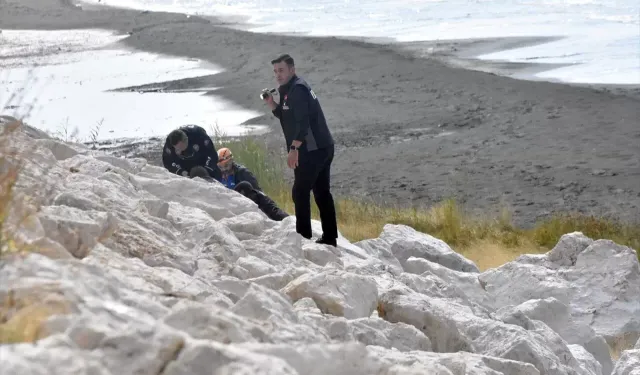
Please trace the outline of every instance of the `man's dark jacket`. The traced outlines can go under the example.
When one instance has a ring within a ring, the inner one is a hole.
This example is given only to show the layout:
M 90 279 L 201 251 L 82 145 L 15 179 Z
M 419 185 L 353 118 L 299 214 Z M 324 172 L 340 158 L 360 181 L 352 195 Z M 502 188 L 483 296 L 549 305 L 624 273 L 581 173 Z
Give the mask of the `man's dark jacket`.
M 185 132 L 188 138 L 188 147 L 181 155 L 177 155 L 174 150 L 169 141 L 169 137 L 166 139 L 163 150 L 162 159 L 164 167 L 171 172 L 179 175 L 188 176 L 191 168 L 195 166 L 203 166 L 209 173 L 209 175 L 219 181 L 221 177 L 220 169 L 217 167 L 218 155 L 213 142 L 206 132 L 202 127 L 195 125 L 186 125 L 178 128 Z
M 250 183 L 255 190 L 262 191 L 258 183 L 257 179 L 252 172 L 241 164 L 237 163 L 233 163 L 233 168 L 235 179 L 235 184 L 237 185 L 241 182 L 246 181 Z
M 280 121 L 286 142 L 287 150 L 294 140 L 303 142 L 300 148 L 300 152 L 310 151 L 325 148 L 334 144 L 334 142 L 318 99 L 308 83 L 300 77 L 294 75 L 288 83 L 279 87 L 280 100 L 278 105 L 272 112 Z

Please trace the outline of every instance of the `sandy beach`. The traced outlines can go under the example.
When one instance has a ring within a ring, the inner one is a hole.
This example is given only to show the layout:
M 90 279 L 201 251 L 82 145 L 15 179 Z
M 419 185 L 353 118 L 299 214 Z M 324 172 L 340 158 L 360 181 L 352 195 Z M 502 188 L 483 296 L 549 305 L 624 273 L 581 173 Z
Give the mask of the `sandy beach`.
M 69 0 L 0 0 L 0 29 L 54 29 L 101 28 L 127 34 L 124 44 L 143 51 L 198 58 L 226 68 L 225 73 L 163 83 L 164 90 L 224 86 L 215 93 L 247 109 L 266 113 L 247 124 L 271 124 L 273 147 L 284 147 L 279 125 L 257 97 L 260 89 L 274 86 L 269 60 L 283 52 L 295 56 L 298 73 L 310 82 L 320 99 L 338 145 L 331 182 L 337 195 L 355 195 L 403 205 L 428 205 L 453 196 L 470 209 L 491 210 L 503 202 L 513 209 L 515 223 L 526 226 L 556 211 L 572 211 L 616 216 L 629 220 L 640 220 L 640 90 L 637 86 L 577 85 L 519 79 L 541 69 L 536 64 L 492 63 L 469 58 L 483 51 L 542 42 L 540 38 L 505 38 L 497 40 L 393 44 L 383 40 L 371 41 L 258 34 L 243 30 L 242 20 L 190 17 L 178 14 L 77 6 Z M 159 152 L 151 160 L 159 163 Z

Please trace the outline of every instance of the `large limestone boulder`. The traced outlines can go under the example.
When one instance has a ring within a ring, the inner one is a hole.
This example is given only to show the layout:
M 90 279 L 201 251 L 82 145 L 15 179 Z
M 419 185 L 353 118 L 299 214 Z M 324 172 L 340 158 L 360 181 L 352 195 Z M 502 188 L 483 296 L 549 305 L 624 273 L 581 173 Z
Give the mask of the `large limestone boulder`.
M 370 316 L 375 309 L 377 304 L 378 291 L 375 282 L 370 279 L 357 274 L 335 270 L 330 270 L 314 274 L 307 273 L 290 282 L 282 291 L 294 301 L 307 297 L 314 299 L 320 310 L 326 313 L 351 319 Z
M 399 262 L 401 266 L 406 268 L 406 261 L 411 257 L 422 258 L 442 265 L 453 270 L 467 272 L 479 272 L 478 267 L 472 262 L 454 251 L 443 241 L 427 234 L 421 233 L 407 226 L 386 224 L 377 242 L 383 242 Z M 360 244 L 370 249 L 376 248 L 375 243 L 368 240 Z M 378 250 L 379 253 L 386 254 L 385 250 Z M 394 262 L 390 262 L 393 267 Z
M 479 278 L 486 291 L 495 297 L 496 307 L 516 306 L 532 299 L 543 299 L 552 297 L 569 307 L 572 321 L 580 327 L 590 327 L 597 335 L 601 335 L 611 344 L 620 337 L 631 333 L 640 337 L 640 290 L 640 267 L 636 250 L 616 244 L 609 240 L 592 240 L 579 233 L 565 234 L 553 249 L 546 254 L 538 256 L 522 256 L 514 261 L 482 273 Z M 574 332 L 573 334 L 580 336 L 587 333 Z M 578 337 L 576 342 L 582 341 Z

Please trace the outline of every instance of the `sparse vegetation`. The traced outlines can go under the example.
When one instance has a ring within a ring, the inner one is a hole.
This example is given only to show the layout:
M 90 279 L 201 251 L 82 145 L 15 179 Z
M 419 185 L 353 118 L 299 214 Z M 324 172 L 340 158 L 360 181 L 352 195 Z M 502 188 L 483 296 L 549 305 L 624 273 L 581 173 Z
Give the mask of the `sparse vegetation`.
M 92 149 L 96 149 L 97 147 L 98 142 L 98 138 L 104 119 L 100 121 L 91 129 L 89 139 L 90 137 L 90 142 L 92 145 Z
M 457 251 L 471 259 L 483 270 L 501 265 L 524 253 L 542 253 L 551 249 L 563 234 L 579 231 L 594 239 L 610 239 L 620 244 L 640 250 L 640 223 L 626 223 L 613 219 L 570 213 L 561 213 L 541 222 L 529 229 L 518 228 L 513 224 L 510 212 L 505 207 L 495 216 L 469 214 L 452 198 L 430 207 L 420 208 L 416 207 L 406 208 L 346 197 L 336 197 L 339 231 L 352 242 L 378 237 L 385 223 L 404 224 L 443 240 Z M 255 172 L 263 190 L 290 214 L 294 212 L 290 186 L 283 177 L 287 170 L 284 154 L 270 153 L 259 137 L 250 136 L 233 138 L 227 137 L 217 129 L 213 129 L 217 143 L 216 148 L 228 147 L 233 151 L 235 159 Z M 312 214 L 315 219 L 320 219 L 317 207 L 312 197 Z
M 625 350 L 629 350 L 633 349 L 635 344 L 639 338 L 637 333 L 626 333 L 616 337 L 610 339 L 608 343 L 612 359 L 617 361 Z
M 0 134 L 0 258 L 9 252 L 15 249 L 14 239 L 7 225 L 10 212 L 13 205 L 13 193 L 14 187 L 18 179 L 21 166 L 21 161 L 17 153 L 8 146 L 9 136 L 19 128 L 20 124 L 18 121 L 12 121 L 3 125 Z
M 24 243 L 15 235 L 20 227 L 26 224 L 39 207 L 34 206 L 30 198 L 16 192 L 15 187 L 19 180 L 23 167 L 28 156 L 20 152 L 12 143 L 15 136 L 23 124 L 20 120 L 7 116 L 2 116 L 0 123 L 0 272 L 9 257 L 20 256 L 32 250 L 40 250 Z M 68 313 L 68 307 L 59 293 L 43 290 L 34 289 L 27 293 L 14 294 L 12 290 L 8 290 L 0 299 L 0 345 L 25 342 L 34 342 L 48 334 L 42 330 L 42 323 L 53 315 Z

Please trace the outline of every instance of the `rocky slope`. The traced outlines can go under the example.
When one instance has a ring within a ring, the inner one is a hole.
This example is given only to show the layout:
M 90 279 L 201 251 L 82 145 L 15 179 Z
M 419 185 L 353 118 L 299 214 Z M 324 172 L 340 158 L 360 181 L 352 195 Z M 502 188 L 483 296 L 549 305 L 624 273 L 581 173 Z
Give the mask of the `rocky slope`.
M 219 185 L 175 176 L 141 159 L 119 158 L 51 139 L 27 127 L 9 138 L 8 147 L 20 152 L 19 159 L 5 159 L 0 167 L 4 171 L 16 160 L 25 162 L 8 222 L 12 226 L 35 204 L 43 207 L 21 223 L 14 246 L 33 245 L 27 255 L 4 255 L 0 272 L 0 323 L 4 328 L 32 318 L 42 311 L 54 312 L 38 326 L 36 343 L 0 344 L 0 375 L 64 374 L 209 375 L 235 374 L 312 375 L 470 374 L 485 375 L 639 375 L 640 342 L 614 362 L 608 348 L 623 337 L 635 342 L 640 336 L 640 272 L 636 250 L 605 240 L 596 240 L 570 232 L 546 255 L 526 255 L 501 267 L 480 273 L 474 263 L 451 250 L 445 242 L 401 225 L 386 225 L 379 238 L 352 244 L 340 237 L 338 249 L 306 241 L 295 233 L 295 217 L 279 222 L 269 221 L 250 200 Z

